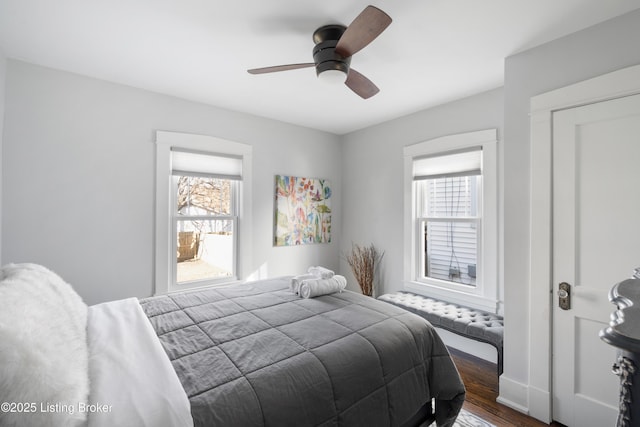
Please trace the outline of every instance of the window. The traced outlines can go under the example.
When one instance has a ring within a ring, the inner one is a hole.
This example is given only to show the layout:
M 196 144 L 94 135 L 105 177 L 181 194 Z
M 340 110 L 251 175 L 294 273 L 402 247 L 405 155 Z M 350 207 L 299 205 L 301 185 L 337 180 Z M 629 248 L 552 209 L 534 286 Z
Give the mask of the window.
M 429 156 L 413 159 L 413 169 L 414 193 L 416 208 L 417 239 L 420 243 L 417 280 L 436 279 L 462 284 L 472 287 L 476 287 L 476 277 L 478 243 L 482 228 L 480 203 L 481 199 L 481 159 L 482 151 L 478 148 L 474 148 L 469 151 Z
M 173 148 L 171 152 L 173 212 L 172 219 L 176 246 L 175 283 L 182 284 L 203 281 L 211 282 L 224 281 L 237 278 L 236 271 L 237 256 L 235 252 L 238 220 L 237 209 L 237 195 L 239 183 L 241 179 L 241 158 L 214 154 L 189 152 Z
M 245 276 L 242 272 L 248 264 L 250 241 L 249 203 L 251 147 L 211 137 L 158 131 L 157 136 L 157 163 L 156 264 L 156 294 L 202 286 L 231 282 Z
M 405 268 L 405 289 L 495 312 L 497 307 L 497 195 L 495 130 L 448 136 L 405 147 L 405 254 L 410 261 Z

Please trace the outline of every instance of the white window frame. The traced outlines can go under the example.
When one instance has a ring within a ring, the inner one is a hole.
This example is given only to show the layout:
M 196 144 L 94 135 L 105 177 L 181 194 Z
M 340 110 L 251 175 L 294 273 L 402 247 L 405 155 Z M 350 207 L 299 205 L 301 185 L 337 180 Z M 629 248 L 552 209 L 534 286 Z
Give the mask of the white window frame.
M 252 228 L 251 208 L 252 158 L 252 146 L 209 136 L 163 131 L 156 131 L 156 210 L 155 239 L 155 282 L 154 291 L 155 295 L 207 286 L 226 284 L 248 277 L 251 264 Z M 237 193 L 238 208 L 237 212 L 238 220 L 235 232 L 237 245 L 235 249 L 237 275 L 224 281 L 199 282 L 176 284 L 174 269 L 175 258 L 174 207 L 172 203 L 174 186 L 172 182 L 171 153 L 172 148 L 219 155 L 241 156 L 242 160 L 242 180 Z
M 445 136 L 404 147 L 404 290 L 496 313 L 498 309 L 498 224 L 497 129 L 479 131 Z M 481 210 L 482 228 L 478 243 L 477 268 L 476 274 L 478 279 L 475 287 L 442 280 L 425 278 L 420 280 L 419 266 L 420 258 L 419 249 L 422 245 L 418 238 L 419 217 L 418 219 L 413 174 L 414 159 L 426 156 L 444 155 L 453 151 L 473 148 L 482 148 L 482 199 Z

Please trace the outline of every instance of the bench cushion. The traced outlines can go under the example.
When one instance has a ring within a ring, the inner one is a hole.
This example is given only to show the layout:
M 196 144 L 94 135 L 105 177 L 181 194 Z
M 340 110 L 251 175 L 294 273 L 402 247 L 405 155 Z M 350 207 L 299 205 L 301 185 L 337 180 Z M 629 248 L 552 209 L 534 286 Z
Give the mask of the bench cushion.
M 378 299 L 404 308 L 427 319 L 433 326 L 440 327 L 465 336 L 489 343 L 500 349 L 503 345 L 504 324 L 503 317 L 499 315 L 427 297 L 406 292 L 397 292 L 380 296 Z

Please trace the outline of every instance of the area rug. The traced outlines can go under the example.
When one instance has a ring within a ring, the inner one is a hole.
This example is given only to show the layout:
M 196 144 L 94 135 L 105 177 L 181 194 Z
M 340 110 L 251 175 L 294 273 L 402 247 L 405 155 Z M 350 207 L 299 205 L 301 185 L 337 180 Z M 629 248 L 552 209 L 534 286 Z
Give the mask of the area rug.
M 462 409 L 459 414 L 453 427 L 496 427 L 494 424 L 490 423 L 475 415 L 469 412 L 464 409 Z M 429 427 L 434 427 L 437 425 L 434 423 Z

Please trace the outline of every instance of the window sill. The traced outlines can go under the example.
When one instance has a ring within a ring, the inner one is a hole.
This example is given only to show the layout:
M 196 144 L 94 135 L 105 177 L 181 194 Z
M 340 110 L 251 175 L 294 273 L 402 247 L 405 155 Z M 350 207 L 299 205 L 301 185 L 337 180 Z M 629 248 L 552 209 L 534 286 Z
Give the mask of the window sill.
M 426 283 L 414 281 L 404 282 L 404 290 L 410 292 L 461 305 L 481 310 L 492 313 L 497 313 L 497 309 L 498 301 L 475 293 L 461 291 L 449 289 Z

